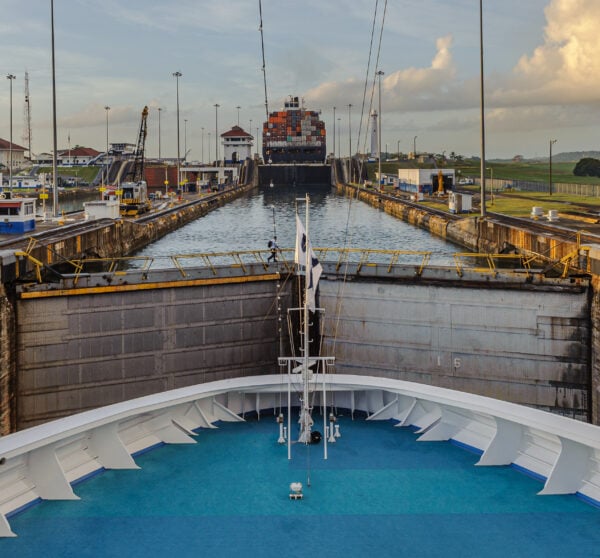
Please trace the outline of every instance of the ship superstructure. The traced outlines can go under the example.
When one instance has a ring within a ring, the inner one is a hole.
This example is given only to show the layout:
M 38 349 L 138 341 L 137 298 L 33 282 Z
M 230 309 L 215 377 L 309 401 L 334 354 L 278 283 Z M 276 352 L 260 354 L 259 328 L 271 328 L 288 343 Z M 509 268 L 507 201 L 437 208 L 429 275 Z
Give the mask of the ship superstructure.
M 263 158 L 265 163 L 280 163 L 307 162 L 324 163 L 326 156 L 326 133 L 324 121 L 320 120 L 319 111 L 305 110 L 302 100 L 297 97 L 291 96 L 285 101 L 283 110 L 269 113 L 268 121 L 263 124 Z

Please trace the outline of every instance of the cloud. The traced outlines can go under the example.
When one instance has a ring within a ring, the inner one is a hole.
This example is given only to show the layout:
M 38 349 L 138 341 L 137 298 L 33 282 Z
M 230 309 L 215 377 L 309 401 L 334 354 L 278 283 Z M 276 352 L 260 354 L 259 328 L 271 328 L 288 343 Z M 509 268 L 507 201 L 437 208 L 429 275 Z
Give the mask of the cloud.
M 546 22 L 543 44 L 534 49 L 533 54 L 522 56 L 506 82 L 498 85 L 491 95 L 492 103 L 502 106 L 590 104 L 600 105 L 600 43 L 597 38 L 600 20 L 597 0 L 554 0 L 545 8 Z

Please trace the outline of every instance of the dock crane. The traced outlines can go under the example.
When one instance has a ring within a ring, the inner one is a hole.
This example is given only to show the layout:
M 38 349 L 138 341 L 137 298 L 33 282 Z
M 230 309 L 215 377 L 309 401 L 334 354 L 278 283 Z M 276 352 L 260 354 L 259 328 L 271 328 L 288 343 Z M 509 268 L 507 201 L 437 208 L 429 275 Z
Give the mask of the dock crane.
M 148 108 L 146 105 L 142 111 L 140 125 L 133 163 L 130 167 L 125 175 L 125 180 L 121 185 L 122 194 L 120 208 L 121 215 L 130 216 L 135 216 L 149 210 L 151 206 L 148 198 L 147 185 L 144 179 L 144 158 L 145 142 L 147 134 L 147 126 Z

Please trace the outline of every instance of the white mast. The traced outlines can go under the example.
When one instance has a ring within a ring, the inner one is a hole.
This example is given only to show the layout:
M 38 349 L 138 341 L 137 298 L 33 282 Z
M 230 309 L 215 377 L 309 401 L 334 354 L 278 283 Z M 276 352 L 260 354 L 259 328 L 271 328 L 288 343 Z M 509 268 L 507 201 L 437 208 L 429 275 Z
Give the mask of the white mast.
M 308 297 L 308 290 L 310 281 L 309 274 L 311 271 L 309 268 L 309 259 L 311 256 L 308 249 L 309 243 L 309 197 L 306 193 L 305 202 L 305 232 L 306 236 L 305 277 L 304 302 L 303 309 L 303 336 L 303 369 L 302 373 L 303 385 L 303 399 L 301 407 L 300 420 L 301 431 L 299 441 L 307 444 L 311 442 L 311 427 L 313 423 L 311 416 L 311 411 L 309 401 L 309 384 L 311 379 L 312 373 L 309 366 L 310 349 L 309 336 L 309 320 Z

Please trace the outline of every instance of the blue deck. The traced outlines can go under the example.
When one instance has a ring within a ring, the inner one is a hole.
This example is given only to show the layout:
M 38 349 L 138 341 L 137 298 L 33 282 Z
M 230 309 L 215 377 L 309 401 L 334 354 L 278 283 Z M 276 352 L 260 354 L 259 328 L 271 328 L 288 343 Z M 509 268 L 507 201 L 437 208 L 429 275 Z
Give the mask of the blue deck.
M 410 429 L 396 428 L 391 424 L 340 419 L 342 438 L 329 448 L 329 460 L 322 460 L 322 446 L 293 446 L 293 460 L 287 461 L 287 447 L 277 445 L 277 425 L 272 416 L 242 424 L 221 424 L 219 430 L 201 430 L 196 445 L 163 446 L 135 458 L 142 470 L 106 471 L 75 487 L 81 501 L 43 503 L 11 518 L 10 523 L 18 538 L 0 540 L 0 556 L 39 557 L 125 556 L 130 557 L 178 556 L 343 557 L 363 556 L 452 557 L 527 557 L 547 556 L 591 557 L 600 553 L 600 511 L 573 496 L 536 496 L 543 484 L 509 467 L 473 467 L 479 456 L 450 443 L 418 443 Z M 289 501 L 289 483 L 297 480 L 306 485 L 306 464 L 310 456 L 312 485 L 302 501 Z

